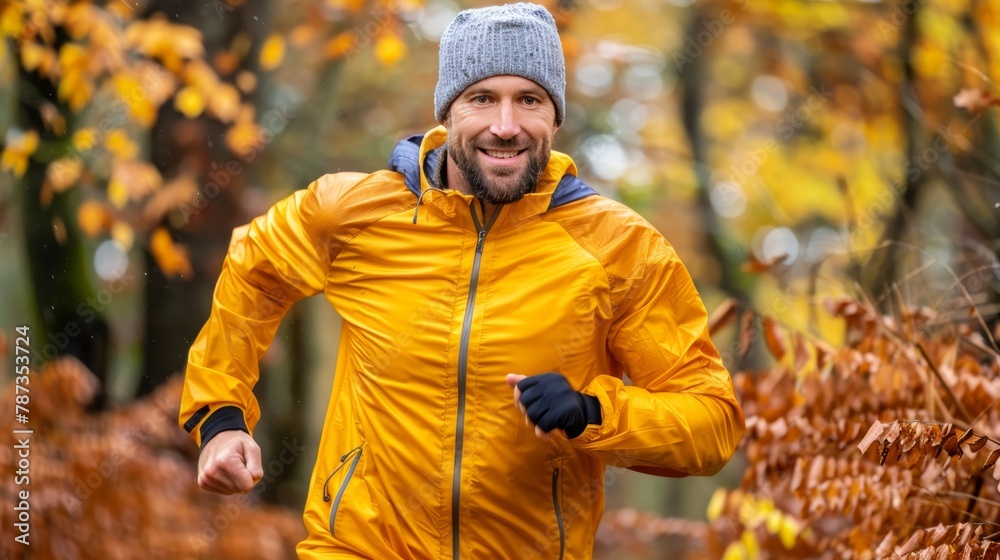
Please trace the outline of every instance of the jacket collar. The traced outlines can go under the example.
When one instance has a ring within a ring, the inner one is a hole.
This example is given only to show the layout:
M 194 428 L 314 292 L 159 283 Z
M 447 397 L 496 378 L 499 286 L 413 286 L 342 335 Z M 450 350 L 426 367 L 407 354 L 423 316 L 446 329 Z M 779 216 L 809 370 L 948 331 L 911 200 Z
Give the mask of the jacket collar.
M 561 205 L 598 193 L 577 177 L 577 168 L 569 156 L 560 152 L 552 151 L 549 161 L 538 182 L 535 190 L 516 202 L 508 205 L 513 214 L 524 217 L 534 216 Z M 409 190 L 419 197 L 429 189 L 436 189 L 431 180 L 435 173 L 439 158 L 444 156 L 444 145 L 447 138 L 447 130 L 441 125 L 424 134 L 411 136 L 399 142 L 393 150 L 389 160 L 389 170 L 401 173 Z M 464 198 L 472 198 L 455 191 L 450 191 Z

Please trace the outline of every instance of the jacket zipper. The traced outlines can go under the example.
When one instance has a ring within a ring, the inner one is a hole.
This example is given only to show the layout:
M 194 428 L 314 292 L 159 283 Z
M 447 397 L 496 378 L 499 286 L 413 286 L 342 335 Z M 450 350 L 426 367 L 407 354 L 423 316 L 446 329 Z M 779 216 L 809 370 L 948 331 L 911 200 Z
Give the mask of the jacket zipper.
M 363 450 L 362 446 L 358 446 L 341 457 L 341 463 L 326 479 L 323 486 L 323 498 L 324 502 L 329 502 L 331 497 L 328 491 L 328 485 L 333 476 L 343 468 L 347 464 L 347 460 L 353 455 L 353 459 L 333 501 L 329 518 L 329 529 L 332 537 L 334 534 L 334 522 L 343 494 L 355 471 L 362 454 Z
M 559 532 L 560 550 L 558 559 L 562 560 L 564 556 L 566 541 L 564 521 L 560 505 L 559 496 L 559 477 L 560 469 L 556 468 L 553 472 L 552 479 L 552 498 Z
M 468 352 L 476 296 L 485 237 L 492 224 L 501 211 L 499 207 L 486 225 L 481 225 L 475 209 L 476 200 L 470 204 L 470 210 L 474 224 L 479 233 L 470 278 L 470 284 L 460 341 L 458 364 L 458 407 L 456 425 L 456 436 L 452 488 L 452 528 L 453 560 L 459 560 L 459 524 L 461 469 L 464 438 L 464 425 Z

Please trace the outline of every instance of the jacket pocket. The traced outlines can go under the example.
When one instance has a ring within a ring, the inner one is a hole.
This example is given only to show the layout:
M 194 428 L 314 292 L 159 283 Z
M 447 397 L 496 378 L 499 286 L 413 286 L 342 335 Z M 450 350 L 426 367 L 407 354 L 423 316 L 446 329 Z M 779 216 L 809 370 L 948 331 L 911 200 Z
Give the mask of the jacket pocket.
M 560 468 L 554 468 L 552 476 L 552 499 L 557 525 L 559 537 L 559 554 L 558 558 L 562 560 L 565 554 L 566 540 L 564 520 L 560 503 Z
M 341 462 L 330 474 L 325 481 L 323 487 L 323 498 L 324 502 L 332 502 L 329 518 L 329 530 L 332 536 L 335 536 L 335 519 L 344 494 L 353 477 L 362 456 L 364 445 L 359 445 L 341 457 Z M 347 470 L 337 489 L 335 494 L 331 495 L 329 484 L 332 478 L 346 466 Z

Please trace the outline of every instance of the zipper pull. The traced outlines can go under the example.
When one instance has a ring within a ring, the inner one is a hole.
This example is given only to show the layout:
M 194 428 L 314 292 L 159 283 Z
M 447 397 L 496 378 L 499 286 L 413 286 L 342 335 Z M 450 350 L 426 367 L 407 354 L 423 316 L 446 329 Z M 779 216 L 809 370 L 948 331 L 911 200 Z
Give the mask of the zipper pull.
M 356 451 L 360 450 L 362 446 L 358 446 L 344 454 L 340 459 L 340 464 L 325 480 L 323 487 L 323 501 L 328 503 L 331 499 L 328 490 L 328 485 L 333 476 L 342 469 L 348 458 L 353 455 Z
M 484 243 L 486 234 L 487 233 L 485 227 L 479 232 L 476 250 L 478 254 L 483 252 Z

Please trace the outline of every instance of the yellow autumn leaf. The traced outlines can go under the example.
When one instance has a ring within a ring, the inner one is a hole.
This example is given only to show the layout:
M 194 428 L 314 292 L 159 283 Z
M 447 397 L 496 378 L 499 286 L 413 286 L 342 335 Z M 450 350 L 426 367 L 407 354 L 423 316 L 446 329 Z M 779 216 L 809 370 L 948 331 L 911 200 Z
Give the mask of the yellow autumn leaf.
M 126 44 L 141 53 L 162 60 L 167 67 L 173 70 L 178 70 L 177 64 L 180 60 L 204 56 L 204 47 L 201 32 L 194 28 L 186 25 L 171 23 L 161 17 L 155 17 L 149 20 L 140 20 L 130 23 L 125 32 Z
M 114 2 L 106 5 L 104 9 L 112 16 L 119 20 L 126 21 L 133 19 L 134 12 L 133 8 L 124 2 Z
M 781 526 L 783 519 L 782 513 L 776 510 L 768 513 L 765 518 L 765 526 L 767 531 L 772 534 L 777 534 Z
M 342 57 L 349 53 L 354 47 L 354 34 L 348 30 L 328 39 L 324 45 L 324 57 L 328 59 L 334 59 Z
M 238 116 L 240 108 L 240 93 L 232 84 L 219 84 L 211 90 L 208 100 L 208 106 L 211 114 L 224 123 L 232 122 Z
M 88 36 L 95 23 L 95 19 L 102 16 L 100 10 L 96 7 L 87 3 L 75 3 L 67 6 L 65 16 L 63 23 L 68 35 L 74 40 L 79 40 Z
M 150 251 L 161 270 L 169 277 L 179 275 L 183 277 L 190 277 L 192 269 L 185 249 L 174 243 L 168 230 L 161 226 L 153 232 L 150 239 Z
M 119 210 L 123 209 L 128 202 L 128 190 L 123 182 L 117 178 L 112 178 L 109 182 L 107 189 L 107 196 L 112 205 Z
M 0 36 L 11 37 L 16 37 L 21 34 L 23 26 L 23 8 L 21 3 L 6 3 L 0 15 Z
M 795 542 L 797 538 L 802 531 L 802 525 L 795 519 L 788 515 L 783 515 L 777 531 L 780 540 L 786 549 L 791 549 L 795 546 Z
M 188 86 L 180 90 L 176 95 L 174 99 L 174 107 L 186 117 L 190 119 L 199 116 L 205 108 L 205 98 L 196 88 Z
M 726 549 L 722 557 L 722 560 L 748 560 L 748 555 L 742 543 L 737 541 L 729 544 Z
M 55 51 L 48 47 L 42 45 L 33 41 L 25 41 L 18 49 L 20 54 L 22 63 L 25 69 L 31 71 L 37 70 L 40 75 L 48 77 L 56 66 L 57 62 Z
M 125 160 L 130 160 L 135 158 L 139 152 L 139 147 L 132 141 L 124 130 L 120 129 L 115 129 L 108 133 L 105 139 L 105 146 L 109 152 L 118 159 Z
M 744 547 L 748 560 L 756 560 L 760 558 L 760 547 L 756 537 L 752 531 L 744 530 L 741 536 L 741 541 Z
M 130 250 L 134 243 L 134 231 L 131 225 L 126 222 L 118 220 L 120 221 L 115 221 L 111 228 L 111 238 L 126 251 Z
M 260 59 L 260 65 L 263 70 L 272 70 L 280 65 L 285 55 L 285 40 L 279 35 L 271 35 L 265 42 L 261 50 Z
M 173 96 L 179 88 L 178 84 L 179 80 L 177 76 L 154 62 L 146 60 L 141 60 L 133 63 L 127 71 L 120 72 L 116 75 L 126 74 L 132 79 L 133 83 L 139 84 L 139 89 L 131 91 L 132 96 L 140 97 L 153 106 L 158 107 Z
M 78 152 L 85 152 L 94 148 L 98 140 L 98 131 L 93 128 L 84 128 L 77 131 L 73 134 L 72 141 L 73 148 Z
M 140 200 L 158 189 L 162 184 L 162 177 L 157 169 L 152 165 L 146 162 L 137 160 L 115 160 L 112 165 L 111 178 L 108 185 L 108 198 L 116 208 L 121 209 L 131 200 Z
M 723 511 L 726 502 L 727 492 L 724 488 L 718 488 L 713 494 L 709 502 L 707 509 L 707 518 L 710 522 L 714 521 L 720 517 Z
M 82 45 L 72 43 L 66 43 L 60 49 L 58 57 L 58 63 L 61 75 L 58 86 L 57 94 L 60 100 L 66 101 L 72 110 L 79 111 L 90 100 L 94 86 L 87 74 L 87 68 L 89 64 L 88 54 Z
M 52 162 L 47 168 L 45 182 L 56 192 L 63 192 L 75 184 L 79 179 L 83 170 L 83 162 L 81 158 L 73 156 L 61 158 Z
M 93 238 L 100 234 L 105 228 L 107 224 L 108 218 L 107 212 L 102 204 L 94 200 L 87 200 L 79 206 L 77 213 L 77 223 L 82 232 L 88 236 Z
M 0 169 L 13 172 L 15 176 L 19 177 L 23 176 L 27 169 L 29 161 L 29 157 L 37 150 L 39 142 L 39 137 L 37 132 L 32 130 L 22 133 L 13 132 L 13 128 L 7 135 L 6 146 L 0 158 Z
M 233 152 L 242 157 L 246 157 L 257 150 L 262 146 L 260 126 L 252 120 L 240 120 L 229 129 L 226 134 L 226 144 Z
M 146 128 L 150 128 L 155 121 L 157 112 L 155 107 L 150 98 L 146 93 L 146 89 L 134 78 L 128 75 L 116 75 L 112 81 L 115 91 L 121 101 L 125 103 L 131 117 L 139 124 Z
M 406 45 L 396 34 L 388 33 L 381 36 L 377 41 L 374 48 L 374 54 L 379 63 L 386 67 L 394 65 L 405 57 L 407 50 Z

